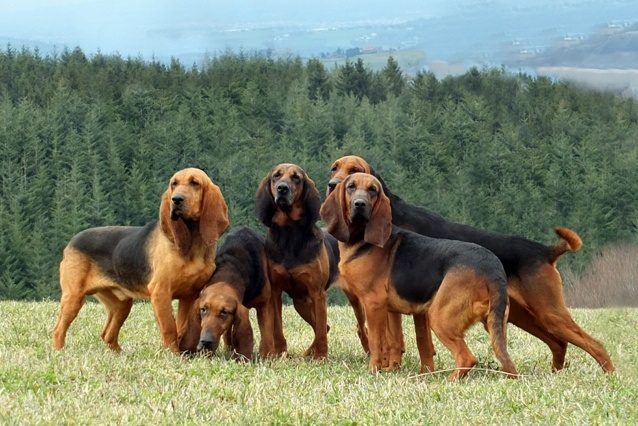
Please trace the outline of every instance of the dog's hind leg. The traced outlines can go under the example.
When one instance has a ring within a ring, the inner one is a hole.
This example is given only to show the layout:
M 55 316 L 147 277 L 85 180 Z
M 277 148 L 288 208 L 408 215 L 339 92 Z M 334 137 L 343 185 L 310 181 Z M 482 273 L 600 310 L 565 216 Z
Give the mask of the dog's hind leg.
M 84 294 L 76 293 L 66 293 L 61 296 L 59 318 L 53 330 L 53 348 L 58 350 L 63 348 L 65 344 L 66 334 L 69 327 L 78 314 L 85 301 L 85 297 Z
M 122 349 L 118 342 L 119 332 L 123 324 L 129 315 L 133 304 L 133 299 L 130 298 L 120 299 L 111 290 L 105 290 L 95 294 L 95 296 L 105 307 L 107 311 L 107 320 L 101 335 L 102 339 L 111 350 L 118 351 Z
M 568 342 L 558 338 L 541 325 L 537 318 L 520 305 L 512 298 L 510 298 L 510 307 L 508 321 L 512 324 L 543 341 L 550 349 L 552 353 L 552 371 L 558 371 L 564 368 Z
M 64 251 L 63 259 L 60 264 L 59 272 L 60 276 L 60 287 L 62 293 L 60 303 L 60 311 L 58 320 L 53 330 L 53 348 L 57 350 L 62 349 L 65 344 L 66 334 L 70 325 L 77 316 L 85 301 L 87 281 L 89 280 L 90 262 L 80 253 L 68 247 Z

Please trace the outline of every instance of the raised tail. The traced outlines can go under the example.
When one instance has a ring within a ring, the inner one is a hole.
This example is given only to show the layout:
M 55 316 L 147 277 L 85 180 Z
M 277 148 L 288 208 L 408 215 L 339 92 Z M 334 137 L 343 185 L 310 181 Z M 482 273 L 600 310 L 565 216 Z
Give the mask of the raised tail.
M 556 233 L 562 240 L 553 246 L 549 247 L 548 259 L 551 264 L 555 264 L 560 256 L 567 252 L 579 250 L 583 243 L 581 239 L 576 232 L 566 228 L 556 227 L 554 229 Z

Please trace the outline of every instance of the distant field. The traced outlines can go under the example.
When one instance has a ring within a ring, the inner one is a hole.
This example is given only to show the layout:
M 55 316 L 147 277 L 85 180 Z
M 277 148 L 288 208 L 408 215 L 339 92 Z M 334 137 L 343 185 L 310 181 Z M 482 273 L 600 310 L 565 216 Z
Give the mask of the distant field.
M 365 54 L 352 58 L 348 58 L 352 62 L 356 61 L 360 57 L 371 70 L 379 71 L 384 68 L 387 63 L 388 57 L 391 56 L 396 60 L 403 71 L 410 74 L 414 74 L 425 66 L 427 55 L 425 51 L 418 49 L 406 49 L 390 52 L 382 52 L 371 54 Z M 327 69 L 332 70 L 336 64 L 341 66 L 345 64 L 346 58 L 341 58 L 321 59 Z
M 616 92 L 621 92 L 633 86 L 633 91 L 627 92 L 627 96 L 638 97 L 638 69 L 598 69 L 565 67 L 540 67 L 535 70 L 539 75 L 543 75 L 564 80 L 568 80 L 584 84 L 591 87 L 601 90 L 610 90 Z
M 52 352 L 50 331 L 56 319 L 58 306 L 56 302 L 0 302 L 0 424 L 263 424 L 491 424 L 636 424 L 638 420 L 638 376 L 636 368 L 638 309 L 573 310 L 574 317 L 588 332 L 604 341 L 618 369 L 616 376 L 605 375 L 584 351 L 571 347 L 568 352 L 569 367 L 557 374 L 550 373 L 550 352 L 539 341 L 513 327 L 509 329 L 509 348 L 523 379 L 510 381 L 491 369 L 495 364 L 486 334 L 481 327 L 472 328 L 467 341 L 481 362 L 480 368 L 458 383 L 446 383 L 445 377 L 448 373 L 420 376 L 411 320 L 405 317 L 406 353 L 402 371 L 371 376 L 366 369 L 367 359 L 360 347 L 354 331 L 355 323 L 350 307 L 329 307 L 330 357 L 324 362 L 307 361 L 301 355 L 311 339 L 312 332 L 290 307 L 285 307 L 284 322 L 290 350 L 289 358 L 239 365 L 221 354 L 211 358 L 184 359 L 161 349 L 157 330 L 149 303 L 136 304 L 122 331 L 120 340 L 125 350 L 120 355 L 109 352 L 98 337 L 106 315 L 98 303 L 87 303 L 70 329 L 66 347 L 60 352 Z M 444 371 L 453 367 L 452 357 L 436 341 L 437 347 L 436 367 Z

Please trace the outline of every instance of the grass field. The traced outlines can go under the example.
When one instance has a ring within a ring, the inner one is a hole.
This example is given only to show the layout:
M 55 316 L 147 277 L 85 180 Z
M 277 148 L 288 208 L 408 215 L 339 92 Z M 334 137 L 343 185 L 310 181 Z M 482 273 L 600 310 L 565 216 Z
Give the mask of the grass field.
M 544 424 L 638 424 L 638 309 L 573 310 L 574 319 L 594 336 L 604 341 L 618 369 L 617 375 L 605 375 L 589 355 L 572 345 L 568 351 L 568 367 L 560 373 L 550 373 L 550 353 L 545 345 L 514 327 L 509 328 L 509 352 L 522 376 L 520 380 L 507 379 L 492 369 L 497 367 L 482 327 L 474 327 L 468 335 L 468 343 L 481 362 L 478 369 L 459 382 L 445 382 L 448 372 L 430 375 L 418 375 L 419 364 L 410 318 L 405 317 L 406 351 L 402 371 L 373 376 L 367 372 L 367 359 L 356 338 L 354 317 L 349 307 L 329 307 L 329 360 L 307 361 L 301 355 L 311 340 L 312 332 L 290 307 L 284 307 L 284 325 L 290 352 L 288 358 L 244 364 L 229 361 L 227 354 L 186 359 L 162 350 L 149 303 L 136 304 L 121 333 L 120 342 L 125 349 L 121 354 L 109 353 L 99 336 L 105 316 L 102 305 L 88 302 L 70 328 L 66 348 L 58 352 L 51 350 L 51 331 L 57 316 L 58 302 L 0 302 L 0 424 L 242 424 L 450 424 Z M 436 340 L 438 369 L 453 369 L 453 359 Z

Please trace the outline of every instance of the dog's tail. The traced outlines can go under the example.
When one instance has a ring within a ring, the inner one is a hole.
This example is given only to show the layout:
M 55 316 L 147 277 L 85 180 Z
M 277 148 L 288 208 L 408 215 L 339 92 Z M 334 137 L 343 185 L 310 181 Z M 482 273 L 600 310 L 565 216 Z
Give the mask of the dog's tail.
M 561 255 L 567 252 L 579 250 L 583 243 L 581 239 L 576 232 L 566 228 L 556 227 L 554 229 L 556 233 L 562 240 L 556 244 L 549 247 L 548 259 L 551 264 L 555 264 Z
M 508 305 L 508 298 L 506 288 L 506 278 L 504 270 L 502 276 L 492 280 L 489 285 L 490 299 L 490 304 L 486 324 L 487 331 L 490 334 L 492 347 L 496 357 L 501 364 L 504 372 L 508 373 L 510 378 L 518 378 L 516 369 L 507 351 L 507 345 L 506 330 L 509 306 Z

